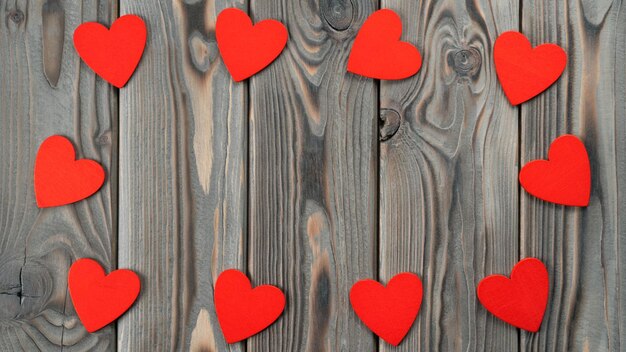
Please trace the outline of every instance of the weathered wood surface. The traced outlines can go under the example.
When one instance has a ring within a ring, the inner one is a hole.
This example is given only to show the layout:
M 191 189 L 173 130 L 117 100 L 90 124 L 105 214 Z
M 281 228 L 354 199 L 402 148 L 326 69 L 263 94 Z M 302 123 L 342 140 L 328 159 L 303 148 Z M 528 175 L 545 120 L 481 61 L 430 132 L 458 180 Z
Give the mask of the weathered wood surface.
M 626 10 L 622 0 L 482 0 L 470 2 L 455 0 L 325 0 L 315 1 L 269 0 L 98 0 L 78 2 L 57 0 L 0 0 L 0 346 L 0 350 L 243 351 L 618 351 L 626 349 L 623 276 L 626 202 L 621 193 L 626 177 Z M 570 55 L 568 68 L 556 87 L 518 109 L 508 104 L 497 81 L 492 59 L 493 42 L 502 31 L 522 29 L 534 44 L 549 41 L 562 45 Z M 146 51 L 135 75 L 119 94 L 80 63 L 70 40 L 75 26 L 88 20 L 109 23 L 117 14 L 136 13 L 146 21 L 149 35 Z M 563 132 L 581 135 L 590 153 L 593 175 L 592 203 L 587 209 L 564 208 L 540 202 L 520 189 L 516 177 L 522 163 L 545 156 L 550 142 Z M 109 269 L 122 266 L 139 272 L 143 289 L 135 306 L 116 323 L 95 334 L 87 334 L 75 316 L 66 288 L 67 269 L 76 257 L 95 257 Z M 537 335 L 518 331 L 489 315 L 476 299 L 475 286 L 485 275 L 508 272 L 519 257 L 537 256 L 547 263 L 551 276 L 550 301 L 542 329 Z M 32 166 L 39 143 L 50 134 L 64 134 L 74 141 L 80 156 L 101 160 L 107 171 L 107 183 L 96 196 L 72 206 L 40 210 L 35 205 L 32 186 Z M 385 282 L 402 270 L 419 274 L 426 290 L 419 318 L 400 348 L 393 348 L 371 335 L 349 306 L 348 291 L 356 279 L 374 278 Z M 403 38 L 418 46 L 425 60 L 419 74 L 402 82 L 378 82 L 344 72 L 351 44 L 364 19 L 379 7 L 396 10 L 404 22 Z M 254 21 L 272 17 L 286 24 L 291 39 L 282 55 L 266 70 L 246 82 L 233 83 L 220 59 L 214 36 L 215 18 L 222 9 L 235 6 L 250 13 Z M 245 342 L 226 345 L 213 309 L 213 286 L 218 274 L 226 268 L 241 268 L 255 284 L 277 284 L 287 295 L 287 310 L 271 328 Z
M 475 288 L 480 279 L 489 274 L 508 272 L 518 258 L 518 185 L 517 181 L 518 113 L 507 101 L 498 84 L 492 58 L 493 42 L 502 31 L 518 29 L 518 1 L 491 0 L 468 3 L 457 1 L 418 1 L 384 0 L 382 6 L 399 12 L 404 25 L 404 39 L 416 44 L 423 55 L 423 67 L 416 77 L 398 82 L 382 82 L 380 96 L 381 133 L 380 182 L 381 195 L 379 272 L 382 282 L 403 271 L 416 272 L 422 279 L 425 291 L 420 316 L 399 351 L 517 351 L 518 331 L 493 318 L 477 301 Z M 397 350 L 381 341 L 380 351 Z
M 279 320 L 265 332 L 248 340 L 248 351 L 374 351 L 375 339 L 358 320 L 350 306 L 348 297 L 349 289 L 356 280 L 375 276 L 376 268 L 377 162 L 377 89 L 374 81 L 347 73 L 345 69 L 352 41 L 365 18 L 376 9 L 376 2 L 371 0 L 321 2 L 317 4 L 287 0 L 259 0 L 250 2 L 253 20 L 276 18 L 285 24 L 289 31 L 289 41 L 283 54 L 266 70 L 250 80 L 250 164 L 248 265 L 253 282 L 275 284 L 285 290 L 288 308 Z
M 524 194 L 521 199 L 521 256 L 538 256 L 546 262 L 552 279 L 548 309 L 541 330 L 538 334 L 521 333 L 521 349 L 527 351 L 626 351 L 626 336 L 623 329 L 626 324 L 626 314 L 622 313 L 626 305 L 626 256 L 624 250 L 626 242 L 626 221 L 624 189 L 626 180 L 626 75 L 626 4 L 622 1 L 607 1 L 529 0 L 524 3 L 522 25 L 524 31 L 534 44 L 549 41 L 561 45 L 568 53 L 568 67 L 557 85 L 544 94 L 522 107 L 521 162 L 545 157 L 552 139 L 569 132 L 582 138 L 590 156 L 592 172 L 592 190 L 590 206 L 584 209 L 570 208 L 548 204 Z
M 221 62 L 215 42 L 214 27 L 216 16 L 223 8 L 235 5 L 242 7 L 243 3 L 234 1 L 196 2 L 137 0 L 122 0 L 121 14 L 133 13 L 142 17 L 148 26 L 148 42 L 140 66 L 130 82 L 120 93 L 120 106 L 119 265 L 138 271 L 142 280 L 142 291 L 136 304 L 118 323 L 119 349 L 124 351 L 179 350 L 207 351 L 242 350 L 242 344 L 227 347 L 219 329 L 213 306 L 213 284 L 220 272 L 229 268 L 245 269 L 246 242 L 247 116 L 246 83 L 233 83 Z
M 93 257 L 109 269 L 116 267 L 117 180 L 117 97 L 115 91 L 86 67 L 75 53 L 72 42 L 73 30 L 82 22 L 96 20 L 107 23 L 118 14 L 116 1 L 96 1 L 74 2 L 49 0 L 45 1 L 0 1 L 0 284 L 0 351 L 7 351 L 94 351 L 115 350 L 116 342 L 115 326 L 108 327 L 95 334 L 88 334 L 77 319 L 67 293 L 67 272 L 72 262 L 78 257 Z M 79 156 L 99 160 L 104 166 L 107 176 L 104 186 L 96 195 L 83 202 L 64 207 L 40 209 L 36 206 L 33 187 L 33 164 L 38 147 L 45 138 L 54 134 L 64 135 L 72 140 Z

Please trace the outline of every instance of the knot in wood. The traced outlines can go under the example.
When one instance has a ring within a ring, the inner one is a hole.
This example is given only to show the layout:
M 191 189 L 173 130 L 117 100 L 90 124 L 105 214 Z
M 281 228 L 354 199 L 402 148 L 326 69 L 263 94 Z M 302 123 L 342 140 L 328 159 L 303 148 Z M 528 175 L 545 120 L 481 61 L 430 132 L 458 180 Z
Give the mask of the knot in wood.
M 399 113 L 395 110 L 391 109 L 382 109 L 379 117 L 380 121 L 379 128 L 379 137 L 380 141 L 386 141 L 393 137 L 399 129 L 401 121 L 401 117 Z
M 464 49 L 456 51 L 452 55 L 451 65 L 458 74 L 464 76 L 472 75 L 480 69 L 482 62 L 480 53 L 476 49 L 472 48 L 468 49 Z
M 353 5 L 351 0 L 323 0 L 320 4 L 321 14 L 327 23 L 336 31 L 343 31 L 349 28 L 353 20 Z
M 19 10 L 13 10 L 9 12 L 8 16 L 11 21 L 17 24 L 21 23 L 24 19 L 24 17 L 25 17 L 23 12 Z
M 111 142 L 110 132 L 107 132 L 96 138 L 96 144 L 100 146 L 102 146 L 109 145 Z
M 198 31 L 194 30 L 189 39 L 189 47 L 190 55 L 194 68 L 203 73 L 206 73 L 210 67 L 211 63 L 216 60 L 218 49 L 215 41 L 210 41 Z

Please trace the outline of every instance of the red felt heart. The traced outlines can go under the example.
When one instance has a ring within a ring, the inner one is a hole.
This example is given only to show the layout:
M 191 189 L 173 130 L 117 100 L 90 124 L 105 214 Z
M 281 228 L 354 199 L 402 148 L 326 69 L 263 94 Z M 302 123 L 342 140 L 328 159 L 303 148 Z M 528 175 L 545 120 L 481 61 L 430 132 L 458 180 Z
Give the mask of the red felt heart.
M 219 13 L 215 27 L 217 44 L 223 61 L 234 80 L 238 82 L 248 78 L 261 71 L 271 63 L 280 55 L 288 40 L 288 33 L 286 28 L 281 22 L 271 19 L 263 20 L 254 25 L 247 13 L 235 8 L 228 8 Z
M 225 338 L 228 343 L 235 343 L 256 334 L 271 325 L 282 313 L 285 306 L 285 296 L 279 288 L 269 285 L 262 285 L 253 289 L 248 278 L 238 270 L 231 269 L 225 271 L 220 274 L 215 285 L 214 300 L 217 316 Z
M 91 333 L 98 330 L 112 322 L 128 310 L 138 296 L 140 289 L 140 279 L 133 271 L 123 269 L 112 271 L 109 275 L 105 275 L 104 269 L 95 260 L 83 258 L 76 261 L 69 270 L 68 279 L 69 292 L 77 314 L 87 331 Z
M 418 48 L 407 42 L 400 41 L 402 30 L 402 23 L 400 18 L 393 10 L 383 9 L 371 14 L 360 29 L 355 39 L 348 61 L 347 71 L 374 79 L 397 80 L 409 77 L 417 73 L 421 67 L 422 61 Z
M 393 277 L 388 283 L 386 287 L 374 280 L 361 280 L 354 284 L 350 291 L 350 301 L 356 314 L 370 330 L 392 345 L 397 346 L 409 331 L 419 311 L 422 299 L 422 284 L 418 276 L 412 273 L 400 273 Z
M 87 198 L 96 192 L 103 184 L 105 176 L 102 166 L 95 161 L 86 159 L 75 160 L 75 150 L 70 141 L 64 137 L 56 135 L 47 138 L 40 146 L 37 154 L 34 169 L 34 183 L 36 200 L 39 207 L 51 207 L 69 204 Z
M 517 263 L 512 271 L 510 279 L 502 275 L 492 275 L 485 278 L 479 283 L 477 291 L 479 300 L 486 309 L 500 319 L 516 327 L 532 332 L 538 331 L 542 322 L 547 304 L 549 284 L 548 273 L 544 264 L 536 258 L 526 258 Z
M 527 192 L 543 200 L 554 203 L 571 206 L 587 206 L 589 202 L 591 189 L 591 173 L 588 155 L 584 144 L 576 137 L 572 135 L 563 135 L 552 142 L 548 154 L 548 160 L 539 160 L 531 161 L 522 168 L 519 177 L 520 183 Z
M 128 81 L 137 67 L 145 48 L 147 33 L 146 26 L 143 20 L 135 15 L 126 15 L 115 20 L 109 29 L 99 23 L 93 22 L 84 23 L 77 27 L 74 33 L 74 45 L 79 55 L 91 69 L 108 82 L 119 88 L 123 87 Z
M 554 44 L 546 44 L 540 45 L 533 49 L 527 37 L 518 32 L 510 31 L 504 33 L 497 38 L 494 47 L 494 57 L 496 72 L 503 89 L 511 104 L 518 105 L 536 96 L 548 88 L 560 77 L 566 66 L 567 56 L 562 48 Z

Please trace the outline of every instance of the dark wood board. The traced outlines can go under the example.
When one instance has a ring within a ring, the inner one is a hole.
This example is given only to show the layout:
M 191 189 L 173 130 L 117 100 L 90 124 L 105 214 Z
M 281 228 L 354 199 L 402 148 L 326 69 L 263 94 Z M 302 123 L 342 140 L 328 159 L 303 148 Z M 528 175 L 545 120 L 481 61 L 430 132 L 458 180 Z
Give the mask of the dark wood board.
M 136 305 L 118 322 L 119 350 L 138 351 L 151 350 L 242 351 L 242 344 L 227 346 L 221 334 L 213 306 L 213 286 L 218 274 L 228 268 L 244 269 L 246 261 L 247 109 L 247 83 L 233 83 L 219 57 L 215 41 L 214 29 L 216 16 L 223 8 L 235 5 L 246 8 L 241 1 L 182 2 L 122 0 L 121 14 L 133 13 L 142 17 L 148 26 L 148 41 L 142 61 L 130 82 L 120 93 L 120 200 L 119 250 L 120 266 L 137 271 L 142 279 L 142 290 Z
M 358 319 L 350 307 L 348 296 L 350 286 L 359 279 L 375 277 L 377 245 L 377 87 L 373 80 L 346 73 L 346 63 L 354 36 L 365 18 L 376 9 L 376 2 L 371 0 L 310 2 L 286 0 L 252 1 L 250 11 L 255 21 L 273 17 L 287 25 L 290 39 L 284 52 L 269 68 L 252 78 L 250 82 L 249 185 L 249 226 L 248 267 L 253 283 L 268 283 L 277 285 L 286 292 L 287 309 L 279 320 L 266 331 L 248 340 L 248 351 L 370 351 L 375 349 L 375 338 Z
M 626 21 L 625 4 L 621 1 L 556 1 L 526 0 L 523 7 L 523 29 L 534 45 L 549 42 L 557 43 L 568 52 L 568 67 L 558 83 L 541 96 L 522 107 L 521 161 L 525 163 L 530 160 L 546 157 L 550 143 L 561 134 L 569 133 L 579 136 L 584 142 L 589 154 L 592 171 L 591 201 L 587 208 L 574 208 L 545 203 L 522 192 L 521 203 L 521 253 L 523 257 L 537 256 L 546 262 L 551 278 L 550 296 L 545 320 L 538 334 L 521 333 L 521 346 L 524 351 L 619 351 L 626 349 L 626 341 L 622 329 L 626 322 L 626 317 L 622 312 L 626 304 L 624 266 L 626 259 L 624 252 L 626 220 L 624 195 L 626 163 L 626 69 L 624 62 L 626 51 Z
M 380 155 L 380 240 L 379 271 L 381 280 L 385 282 L 398 272 L 409 271 L 418 274 L 423 280 L 424 298 L 418 319 L 401 347 L 396 349 L 381 341 L 380 351 L 517 351 L 518 331 L 490 315 L 477 301 L 475 287 L 488 274 L 508 272 L 518 258 L 518 112 L 506 100 L 498 83 L 492 59 L 493 44 L 500 32 L 518 29 L 518 2 L 497 0 L 469 2 L 453 1 L 414 1 L 384 0 L 381 7 L 394 9 L 401 16 L 404 26 L 403 39 L 417 45 L 423 57 L 423 65 L 419 73 L 411 79 L 397 82 L 382 81 L 380 91 L 381 144 Z
M 72 2 L 49 0 L 45 1 L 0 1 L 0 268 L 0 351 L 111 351 L 116 349 L 115 325 L 108 327 L 94 334 L 87 333 L 76 316 L 67 291 L 67 271 L 75 258 L 88 257 L 96 259 L 108 270 L 116 266 L 117 191 L 117 133 L 118 105 L 116 92 L 83 64 L 73 48 L 72 37 L 74 29 L 83 21 L 100 21 L 108 24 L 117 14 L 117 1 L 98 1 Z M 106 182 L 97 194 L 73 205 L 41 209 L 36 206 L 33 185 L 33 165 L 39 145 L 47 137 L 56 134 L 64 135 L 73 141 L 78 156 L 97 160 L 105 167 Z

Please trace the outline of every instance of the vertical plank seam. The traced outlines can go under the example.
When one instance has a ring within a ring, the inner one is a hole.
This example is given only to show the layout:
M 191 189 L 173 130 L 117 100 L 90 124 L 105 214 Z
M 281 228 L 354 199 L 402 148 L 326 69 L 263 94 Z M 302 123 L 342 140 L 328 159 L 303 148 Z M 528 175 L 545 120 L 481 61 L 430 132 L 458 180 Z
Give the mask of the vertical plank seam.
M 522 186 L 516 181 L 518 190 L 517 198 L 518 212 L 518 260 L 521 260 L 522 250 L 522 217 Z M 522 130 L 523 132 L 522 114 L 523 104 L 521 104 L 517 107 L 518 117 L 518 152 L 517 150 L 518 158 L 518 172 L 522 169 Z M 523 34 L 523 8 L 524 0 L 518 0 L 518 31 Z M 517 329 L 518 351 L 522 351 L 522 333 L 521 329 Z
M 119 218 L 120 210 L 119 192 L 120 184 L 120 162 L 121 158 L 120 147 L 120 137 L 121 139 L 120 122 L 121 100 L 120 88 L 113 88 L 112 91 L 117 97 L 116 101 L 117 107 L 116 111 L 117 115 L 116 124 L 115 129 L 116 133 L 113 135 L 117 138 L 112 142 L 115 143 L 116 157 L 114 161 L 112 157 L 111 163 L 116 162 L 116 182 L 115 187 L 111 187 L 111 192 L 115 192 L 115 204 L 111 204 L 111 205 L 115 212 L 114 216 L 116 221 L 113 224 L 113 228 L 115 240 L 116 255 L 115 256 L 115 267 L 111 269 L 118 269 L 120 265 L 120 244 L 119 240 L 120 216 Z M 119 325 L 119 320 L 116 320 L 113 326 L 114 334 L 114 351 L 119 351 L 119 341 L 118 337 Z M 111 14 L 115 17 L 110 22 L 120 17 L 121 9 L 121 0 L 113 0 L 115 7 Z
M 245 181 L 246 203 L 245 209 L 245 216 L 243 220 L 246 225 L 241 227 L 246 231 L 243 235 L 245 242 L 242 246 L 243 267 L 248 278 L 251 278 L 249 264 L 249 248 L 251 229 L 250 213 L 251 199 L 250 182 L 251 176 L 250 157 L 251 150 L 250 133 L 251 103 L 250 99 L 251 95 L 251 79 L 249 79 L 244 82 L 245 86 L 245 95 L 243 99 L 246 105 L 245 108 L 246 112 L 244 121 L 245 125 L 246 135 L 243 139 L 246 141 L 245 152 L 245 162 L 246 166 Z M 251 2 L 254 0 L 246 0 L 245 3 L 246 12 L 251 18 Z M 240 343 L 243 352 L 247 352 L 248 348 L 248 340 Z M 288 305 L 289 301 L 285 304 Z
M 375 237 L 377 242 L 374 246 L 376 250 L 374 267 L 375 266 L 376 281 L 380 281 L 381 260 L 380 259 L 381 248 L 380 247 L 382 242 L 381 235 L 381 200 L 382 198 L 380 182 L 381 176 L 381 167 L 380 169 L 381 161 L 380 157 L 381 143 L 380 135 L 381 127 L 381 122 L 380 118 L 381 114 L 380 106 L 381 96 L 381 80 L 375 80 L 376 95 L 377 94 L 375 115 L 376 123 L 376 129 L 373 137 L 375 138 L 377 147 L 376 152 L 376 156 L 377 164 L 376 162 L 377 177 L 375 181 L 377 202 L 376 200 L 377 210 L 376 208 L 377 216 L 376 233 Z M 380 352 L 381 337 L 374 335 L 376 343 L 375 344 L 375 351 Z M 377 10 L 381 9 L 382 5 L 382 0 L 377 0 L 376 9 Z

